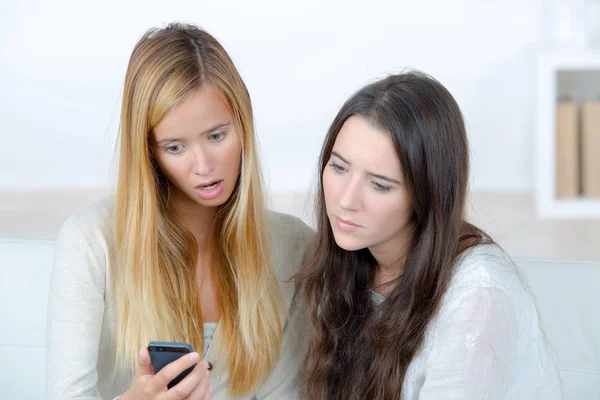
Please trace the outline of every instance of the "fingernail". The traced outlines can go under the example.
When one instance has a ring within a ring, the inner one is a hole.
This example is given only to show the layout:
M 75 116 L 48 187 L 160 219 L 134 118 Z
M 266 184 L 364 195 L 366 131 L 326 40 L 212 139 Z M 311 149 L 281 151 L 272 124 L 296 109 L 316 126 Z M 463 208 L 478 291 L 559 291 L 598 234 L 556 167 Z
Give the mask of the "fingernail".
M 189 357 L 192 362 L 197 362 L 199 359 L 199 354 L 195 352 L 191 353 Z

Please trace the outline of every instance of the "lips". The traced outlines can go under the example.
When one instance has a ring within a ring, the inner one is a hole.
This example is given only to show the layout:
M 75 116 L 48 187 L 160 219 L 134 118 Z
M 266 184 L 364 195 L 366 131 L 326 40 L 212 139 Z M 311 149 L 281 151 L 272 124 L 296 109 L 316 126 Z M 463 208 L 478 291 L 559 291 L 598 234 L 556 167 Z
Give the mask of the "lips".
M 361 226 L 357 224 L 352 222 L 353 221 L 343 219 L 338 217 L 336 217 L 339 221 L 347 225 L 351 225 L 354 226 L 359 227 Z
M 206 200 L 212 200 L 216 199 L 220 196 L 223 191 L 223 180 L 215 180 L 211 181 L 195 186 L 195 191 L 198 195 L 200 197 Z
M 344 231 L 354 231 L 360 228 L 361 228 L 361 226 L 351 221 L 342 219 L 343 218 L 335 217 L 336 224 L 338 228 Z

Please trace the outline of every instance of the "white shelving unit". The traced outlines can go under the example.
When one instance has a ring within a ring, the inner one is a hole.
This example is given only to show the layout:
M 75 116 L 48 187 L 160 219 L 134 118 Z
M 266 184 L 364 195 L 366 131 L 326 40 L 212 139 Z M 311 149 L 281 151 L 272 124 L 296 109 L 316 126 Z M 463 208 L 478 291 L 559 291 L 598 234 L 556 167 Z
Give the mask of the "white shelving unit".
M 537 87 L 536 116 L 537 120 L 536 133 L 536 211 L 538 216 L 542 218 L 568 219 L 585 218 L 600 218 L 600 200 L 579 198 L 571 199 L 556 199 L 556 100 L 563 97 L 570 97 L 577 100 L 584 99 L 600 98 L 600 51 L 556 51 L 540 54 L 537 67 Z

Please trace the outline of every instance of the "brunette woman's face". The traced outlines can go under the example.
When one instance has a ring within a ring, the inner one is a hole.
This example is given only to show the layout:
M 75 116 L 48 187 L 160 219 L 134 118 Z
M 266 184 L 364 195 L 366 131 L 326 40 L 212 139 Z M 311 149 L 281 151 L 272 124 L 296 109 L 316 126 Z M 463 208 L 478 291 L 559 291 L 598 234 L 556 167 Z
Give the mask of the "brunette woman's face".
M 351 251 L 367 248 L 374 254 L 393 253 L 403 250 L 412 235 L 413 205 L 412 196 L 405 180 L 402 168 L 389 133 L 376 128 L 367 119 L 357 116 L 352 116 L 346 120 L 335 141 L 331 155 L 322 175 L 323 189 L 327 213 L 336 242 L 341 248 Z
M 211 85 L 205 84 L 193 92 L 182 102 L 169 111 L 153 130 L 151 136 L 152 152 L 159 167 L 175 188 L 200 205 L 209 206 L 217 206 L 226 202 L 235 188 L 240 171 L 241 153 L 241 142 L 239 129 L 236 125 L 233 113 L 221 91 Z

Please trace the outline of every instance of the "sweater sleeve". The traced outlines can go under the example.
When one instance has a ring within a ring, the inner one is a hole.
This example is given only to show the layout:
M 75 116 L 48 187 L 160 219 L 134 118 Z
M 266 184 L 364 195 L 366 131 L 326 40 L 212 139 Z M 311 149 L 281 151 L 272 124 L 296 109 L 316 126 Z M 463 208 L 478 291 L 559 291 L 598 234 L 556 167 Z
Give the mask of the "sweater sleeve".
M 510 378 L 514 370 L 518 343 L 518 320 L 512 298 L 499 289 L 490 287 L 482 287 L 464 291 L 453 299 L 452 312 L 445 316 L 438 329 L 428 363 L 426 377 L 418 399 L 454 398 L 459 399 L 505 399 L 509 394 Z
M 104 303 L 106 267 L 105 257 L 99 257 L 95 254 L 89 242 L 82 232 L 75 217 L 71 216 L 64 224 L 58 238 L 49 294 L 46 339 L 47 343 L 46 370 L 47 368 L 46 398 L 50 400 L 66 400 L 73 399 L 84 400 L 101 399 L 97 386 L 98 377 L 97 368 L 99 345 L 105 304 Z
M 301 378 L 302 367 L 308 350 L 309 326 L 304 307 L 302 292 L 292 280 L 281 281 L 282 291 L 293 291 L 293 296 L 289 308 L 289 317 L 284 329 L 280 361 L 268 380 L 257 392 L 254 400 L 279 400 L 284 399 L 288 400 L 299 399 L 298 385 Z M 294 236 L 288 240 L 292 243 L 279 243 L 284 249 L 295 248 L 293 252 L 294 256 L 286 259 L 291 262 L 292 272 L 287 276 L 291 277 L 307 260 L 313 247 L 314 231 L 303 223 L 297 222 Z

